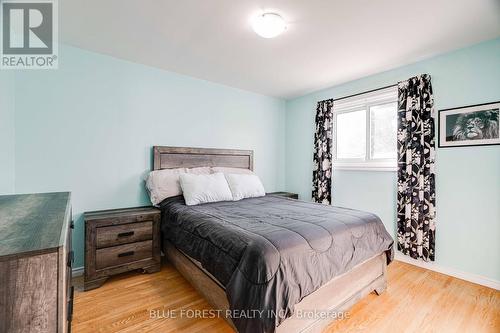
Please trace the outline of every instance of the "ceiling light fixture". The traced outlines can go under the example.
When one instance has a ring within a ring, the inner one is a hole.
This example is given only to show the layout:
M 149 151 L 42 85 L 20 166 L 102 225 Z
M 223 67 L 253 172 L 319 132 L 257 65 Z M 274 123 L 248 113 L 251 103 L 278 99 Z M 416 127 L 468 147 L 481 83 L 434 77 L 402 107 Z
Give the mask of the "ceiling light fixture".
M 252 20 L 252 27 L 255 32 L 260 36 L 264 38 L 271 38 L 275 37 L 279 35 L 286 30 L 287 26 L 283 18 L 279 15 L 275 13 L 264 13 L 257 16 Z

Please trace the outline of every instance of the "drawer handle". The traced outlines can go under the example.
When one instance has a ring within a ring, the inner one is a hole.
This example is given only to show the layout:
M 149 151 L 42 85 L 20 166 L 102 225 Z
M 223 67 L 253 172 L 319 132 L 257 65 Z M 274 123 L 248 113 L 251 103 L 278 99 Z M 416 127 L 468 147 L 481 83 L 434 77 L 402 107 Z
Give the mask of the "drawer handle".
M 118 257 L 124 257 L 134 255 L 135 252 L 133 251 L 130 251 L 126 252 L 118 254 Z
M 118 237 L 126 237 L 134 235 L 134 231 L 130 231 L 128 232 L 119 233 L 117 236 Z

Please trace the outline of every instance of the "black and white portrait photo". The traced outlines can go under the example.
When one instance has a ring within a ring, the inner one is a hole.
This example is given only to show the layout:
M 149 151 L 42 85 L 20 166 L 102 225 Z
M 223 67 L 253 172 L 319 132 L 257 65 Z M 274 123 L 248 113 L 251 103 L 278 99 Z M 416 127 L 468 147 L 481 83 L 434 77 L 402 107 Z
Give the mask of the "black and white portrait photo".
M 439 147 L 467 146 L 480 145 L 500 144 L 499 124 L 500 112 L 500 102 L 494 103 L 475 105 L 466 107 L 442 110 L 439 113 Z

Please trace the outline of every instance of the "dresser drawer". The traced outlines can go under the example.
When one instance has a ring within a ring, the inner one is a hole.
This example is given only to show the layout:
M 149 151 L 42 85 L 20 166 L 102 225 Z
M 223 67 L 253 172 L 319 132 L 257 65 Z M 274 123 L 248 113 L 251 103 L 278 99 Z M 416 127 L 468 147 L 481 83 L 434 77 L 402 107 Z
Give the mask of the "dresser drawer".
M 110 247 L 96 250 L 96 268 L 100 269 L 117 266 L 137 261 L 143 259 L 153 258 L 153 244 L 152 240 Z
M 134 223 L 112 226 L 96 228 L 96 244 L 97 248 L 102 248 L 131 243 L 148 240 L 152 240 L 153 228 L 153 221 L 145 221 L 147 222 Z

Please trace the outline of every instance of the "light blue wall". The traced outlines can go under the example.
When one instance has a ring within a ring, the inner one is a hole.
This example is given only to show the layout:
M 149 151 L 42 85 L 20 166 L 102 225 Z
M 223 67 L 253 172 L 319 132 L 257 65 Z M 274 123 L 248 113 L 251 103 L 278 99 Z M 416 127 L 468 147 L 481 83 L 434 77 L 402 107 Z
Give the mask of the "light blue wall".
M 436 159 L 437 224 L 436 243 L 436 264 L 500 280 L 500 172 L 500 146 L 437 149 Z M 418 74 L 429 73 L 432 77 L 436 109 L 442 109 L 496 101 L 500 101 L 500 38 L 437 57 L 320 91 L 287 101 L 286 108 L 286 190 L 297 192 L 305 199 L 311 198 L 313 128 L 316 102 L 327 98 L 336 98 L 393 84 Z M 396 200 L 395 186 L 396 174 L 392 172 L 338 171 L 334 173 L 333 188 L 334 205 L 357 208 L 375 212 L 382 218 L 388 230 L 395 234 L 396 216 L 395 212 Z
M 83 223 L 80 213 L 91 210 L 149 204 L 142 179 L 151 167 L 151 146 L 160 145 L 253 149 L 255 153 L 255 169 L 268 191 L 281 190 L 284 186 L 285 101 L 264 96 L 132 63 L 70 47 L 62 47 L 60 51 L 60 66 L 59 70 L 22 72 L 17 76 L 16 95 L 15 135 L 16 153 L 16 192 L 73 191 L 73 209 L 76 219 L 74 247 L 76 251 L 76 267 L 83 265 Z
M 8 194 L 14 192 L 15 159 L 14 149 L 15 149 L 14 135 L 15 131 L 14 120 L 14 110 L 15 106 L 14 101 L 14 77 L 15 73 L 11 71 L 0 71 L 0 194 Z

